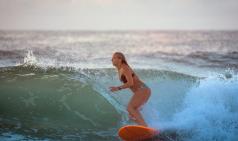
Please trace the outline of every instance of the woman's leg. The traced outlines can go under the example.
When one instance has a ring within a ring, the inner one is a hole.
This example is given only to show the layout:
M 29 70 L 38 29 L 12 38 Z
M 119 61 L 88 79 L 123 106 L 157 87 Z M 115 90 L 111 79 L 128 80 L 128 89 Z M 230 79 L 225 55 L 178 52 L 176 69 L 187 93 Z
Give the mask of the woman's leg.
M 150 89 L 142 89 L 138 91 L 132 96 L 132 97 L 128 105 L 127 109 L 129 113 L 130 118 L 132 119 L 140 125 L 144 126 L 148 126 L 147 125 L 144 120 L 139 110 L 140 106 L 141 106 L 149 99 L 150 95 Z

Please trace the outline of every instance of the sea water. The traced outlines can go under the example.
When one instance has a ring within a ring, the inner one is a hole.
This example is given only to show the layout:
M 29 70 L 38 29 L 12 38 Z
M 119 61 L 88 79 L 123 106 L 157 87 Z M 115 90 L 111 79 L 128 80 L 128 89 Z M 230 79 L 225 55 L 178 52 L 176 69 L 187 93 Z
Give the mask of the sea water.
M 193 141 L 238 141 L 238 31 L 232 31 L 0 31 L 0 134 L 0 140 L 38 140 L 55 141 L 69 140 L 86 141 L 115 141 L 120 140 L 117 134 L 118 129 L 124 125 L 136 124 L 129 120 L 126 107 L 133 93 L 127 89 L 113 93 L 109 91 L 109 87 L 121 85 L 117 72 L 113 66 L 111 60 L 113 52 L 120 51 L 124 53 L 130 65 L 141 80 L 145 82 L 152 90 L 151 98 L 144 106 L 141 112 L 146 121 L 150 126 L 160 130 L 162 135 L 167 136 L 166 140 Z M 173 133 L 172 137 L 166 133 Z

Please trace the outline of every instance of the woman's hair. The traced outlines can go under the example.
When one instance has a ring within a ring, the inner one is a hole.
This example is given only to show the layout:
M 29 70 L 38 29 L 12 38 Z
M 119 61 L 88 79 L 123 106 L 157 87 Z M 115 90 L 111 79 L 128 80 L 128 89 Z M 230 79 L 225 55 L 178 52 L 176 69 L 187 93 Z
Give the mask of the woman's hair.
M 125 55 L 121 52 L 115 52 L 114 54 L 118 56 L 122 61 L 122 63 L 123 63 L 129 66 L 126 60 Z

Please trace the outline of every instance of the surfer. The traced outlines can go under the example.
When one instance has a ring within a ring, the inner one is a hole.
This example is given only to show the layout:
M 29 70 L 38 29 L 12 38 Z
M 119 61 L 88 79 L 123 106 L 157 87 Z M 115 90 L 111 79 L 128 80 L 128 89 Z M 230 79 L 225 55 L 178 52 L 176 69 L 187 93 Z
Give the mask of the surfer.
M 123 53 L 119 52 L 115 52 L 112 57 L 112 65 L 116 67 L 118 72 L 119 78 L 124 84 L 120 86 L 114 86 L 110 87 L 110 90 L 113 92 L 124 89 L 129 88 L 130 88 L 133 93 L 133 95 L 128 104 L 127 109 L 130 119 L 134 120 L 137 124 L 144 126 L 148 126 L 147 125 L 142 116 L 140 112 L 140 110 L 141 106 L 145 104 L 149 98 L 151 94 L 151 91 L 149 87 L 139 79 L 140 78 L 136 75 L 128 64 L 125 57 Z

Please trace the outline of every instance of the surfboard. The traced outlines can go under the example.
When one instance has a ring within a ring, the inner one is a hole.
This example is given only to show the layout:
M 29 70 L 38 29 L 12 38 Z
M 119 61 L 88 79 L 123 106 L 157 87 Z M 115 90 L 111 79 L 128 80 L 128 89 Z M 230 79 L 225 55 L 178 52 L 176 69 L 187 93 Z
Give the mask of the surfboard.
M 118 134 L 120 138 L 124 141 L 139 141 L 153 139 L 153 137 L 159 134 L 159 131 L 153 128 L 137 125 L 126 125 L 128 126 L 124 126 L 119 129 Z

